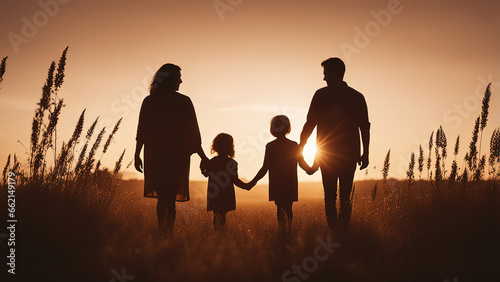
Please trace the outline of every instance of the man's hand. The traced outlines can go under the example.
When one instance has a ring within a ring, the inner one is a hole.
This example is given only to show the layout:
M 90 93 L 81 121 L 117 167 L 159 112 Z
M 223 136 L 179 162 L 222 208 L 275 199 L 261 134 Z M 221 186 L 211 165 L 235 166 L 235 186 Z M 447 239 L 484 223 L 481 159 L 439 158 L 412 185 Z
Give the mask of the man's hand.
M 363 154 L 358 161 L 358 163 L 360 166 L 360 170 L 362 170 L 368 167 L 369 163 L 369 161 L 368 154 Z
M 143 173 L 143 164 L 141 159 L 139 155 L 135 155 L 135 161 L 134 163 L 135 169 L 139 172 Z
M 300 143 L 299 146 L 299 151 L 302 155 L 303 150 L 305 146 L 305 143 Z
M 311 167 L 310 169 L 306 170 L 306 172 L 308 175 L 312 175 L 319 169 L 317 168 Z

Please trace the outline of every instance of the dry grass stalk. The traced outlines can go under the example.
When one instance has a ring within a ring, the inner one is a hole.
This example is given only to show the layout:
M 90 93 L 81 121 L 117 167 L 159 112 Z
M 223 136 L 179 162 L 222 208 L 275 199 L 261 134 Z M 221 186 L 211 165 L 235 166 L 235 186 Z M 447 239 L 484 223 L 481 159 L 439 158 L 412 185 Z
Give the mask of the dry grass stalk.
M 384 163 L 382 171 L 383 181 L 383 185 L 384 195 L 385 197 L 388 193 L 388 187 L 387 182 L 388 174 L 390 166 L 390 152 L 391 150 L 389 149 L 387 154 L 384 160 Z
M 3 75 L 5 74 L 6 68 L 6 61 L 8 57 L 4 57 L 1 62 L 0 65 L 0 84 L 2 83 L 3 79 Z

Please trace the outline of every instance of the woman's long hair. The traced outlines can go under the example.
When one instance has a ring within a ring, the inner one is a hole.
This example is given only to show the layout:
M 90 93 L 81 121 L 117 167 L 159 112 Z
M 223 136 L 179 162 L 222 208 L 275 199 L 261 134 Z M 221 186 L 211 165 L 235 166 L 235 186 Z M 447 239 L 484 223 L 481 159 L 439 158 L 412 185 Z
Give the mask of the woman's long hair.
M 176 82 L 180 75 L 181 68 L 174 64 L 168 63 L 159 68 L 153 77 L 150 84 L 149 88 L 150 94 L 154 90 L 163 85 L 169 85 Z

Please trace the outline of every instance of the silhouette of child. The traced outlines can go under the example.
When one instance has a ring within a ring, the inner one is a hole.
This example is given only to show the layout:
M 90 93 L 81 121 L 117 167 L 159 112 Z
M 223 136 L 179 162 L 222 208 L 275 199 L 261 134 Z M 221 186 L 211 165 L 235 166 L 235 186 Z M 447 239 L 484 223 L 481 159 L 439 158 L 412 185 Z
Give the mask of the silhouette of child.
M 218 154 L 207 162 L 207 169 L 202 173 L 208 178 L 207 205 L 207 211 L 213 211 L 214 215 L 213 223 L 216 231 L 221 231 L 225 228 L 226 218 L 227 211 L 235 210 L 236 206 L 234 184 L 237 186 L 246 190 L 250 190 L 251 186 L 247 183 L 242 182 L 238 177 L 237 166 L 237 162 L 233 159 L 235 154 L 233 140 L 232 136 L 224 133 L 219 133 L 212 142 L 211 154 L 217 153 Z
M 269 170 L 269 201 L 275 201 L 277 208 L 277 216 L 280 233 L 284 232 L 286 229 L 289 234 L 291 229 L 293 217 L 292 206 L 293 202 L 298 200 L 298 189 L 297 164 L 309 174 L 313 174 L 312 168 L 305 162 L 298 144 L 295 142 L 285 137 L 291 130 L 290 120 L 285 115 L 278 115 L 271 120 L 270 129 L 271 134 L 277 138 L 273 141 L 269 142 L 266 147 L 264 162 L 262 167 L 254 178 L 249 184 L 252 188 Z M 284 220 L 286 215 L 288 220 Z

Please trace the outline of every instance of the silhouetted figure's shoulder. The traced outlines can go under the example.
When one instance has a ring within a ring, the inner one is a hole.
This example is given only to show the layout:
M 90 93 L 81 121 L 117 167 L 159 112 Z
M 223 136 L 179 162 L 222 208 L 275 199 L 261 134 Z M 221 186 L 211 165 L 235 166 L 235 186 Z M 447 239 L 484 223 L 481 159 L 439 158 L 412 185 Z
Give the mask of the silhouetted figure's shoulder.
M 363 119 L 368 119 L 366 102 L 364 96 L 358 91 L 348 86 L 346 82 L 336 83 L 337 84 L 327 86 L 317 90 L 312 100 L 310 110 L 308 114 L 308 118 L 312 117 L 318 119 L 318 121 L 323 120 L 323 122 L 332 121 L 336 119 L 346 119 L 352 116 L 363 116 Z M 332 110 L 336 111 L 336 117 L 331 117 L 333 113 Z M 325 116 L 330 116 L 329 118 Z
M 153 91 L 152 93 L 144 98 L 144 103 L 154 103 L 166 100 L 169 100 L 174 101 L 180 103 L 192 103 L 190 98 L 187 96 L 178 92 L 169 93 L 159 92 L 155 92 Z
M 223 156 L 215 156 L 209 160 L 208 165 L 209 170 L 216 172 L 225 170 L 229 167 L 237 167 L 237 163 L 234 159 Z
M 300 154 L 300 149 L 298 143 L 287 138 L 278 138 L 266 144 L 266 152 L 267 162 L 271 167 L 275 167 L 281 169 L 285 166 L 296 167 L 298 159 L 297 159 Z
M 364 98 L 363 94 L 353 88 L 349 86 L 348 86 L 346 82 L 341 82 L 341 83 L 333 85 L 326 86 L 317 90 L 314 96 L 318 96 L 318 98 L 322 98 L 325 96 L 334 96 L 343 95 L 348 96 L 351 98 L 360 99 L 364 99 Z
M 266 145 L 266 147 L 271 148 L 281 146 L 288 146 L 292 147 L 294 146 L 298 146 L 298 143 L 287 138 L 278 138 L 270 142 Z
M 167 125 L 179 124 L 179 125 L 187 122 L 191 123 L 193 119 L 196 119 L 193 103 L 189 97 L 177 92 L 173 92 L 169 93 L 157 91 L 158 92 L 152 91 L 152 93 L 143 99 L 141 112 L 148 121 L 148 123 L 166 122 Z M 157 128 L 151 132 L 158 133 Z M 172 132 L 173 128 L 167 130 Z

